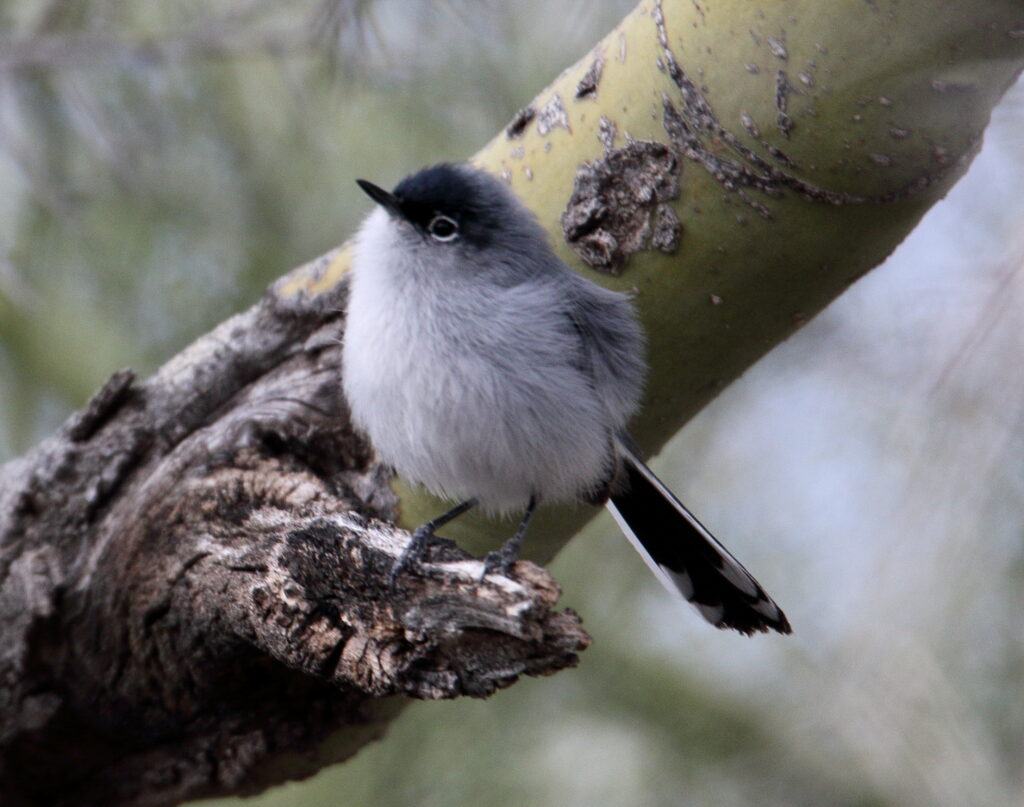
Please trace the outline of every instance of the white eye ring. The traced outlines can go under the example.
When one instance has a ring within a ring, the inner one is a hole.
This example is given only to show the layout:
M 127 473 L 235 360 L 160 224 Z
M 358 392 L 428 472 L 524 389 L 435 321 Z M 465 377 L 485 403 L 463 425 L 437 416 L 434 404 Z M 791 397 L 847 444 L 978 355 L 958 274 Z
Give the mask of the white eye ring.
M 458 237 L 459 231 L 457 222 L 450 218 L 442 214 L 437 214 L 428 224 L 427 229 L 433 239 L 438 241 L 445 242 L 451 241 Z

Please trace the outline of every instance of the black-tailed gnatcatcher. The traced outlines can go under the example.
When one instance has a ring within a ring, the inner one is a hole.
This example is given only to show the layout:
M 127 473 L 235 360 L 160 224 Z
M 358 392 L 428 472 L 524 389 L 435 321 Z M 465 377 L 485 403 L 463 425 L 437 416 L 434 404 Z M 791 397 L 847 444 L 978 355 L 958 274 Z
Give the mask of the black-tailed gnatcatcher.
M 476 505 L 495 511 L 526 508 L 517 533 L 485 560 L 485 572 L 511 566 L 538 501 L 577 500 L 606 505 L 663 585 L 690 601 L 711 624 L 744 632 L 765 631 L 791 632 L 787 617 L 743 566 L 710 534 L 637 457 L 625 428 L 638 405 L 644 375 L 643 334 L 627 297 L 594 284 L 571 270 L 551 250 L 544 230 L 501 180 L 466 164 L 441 164 L 407 177 L 389 192 L 361 179 L 358 184 L 379 206 L 363 223 L 355 243 L 343 355 L 343 385 L 355 424 L 367 434 L 380 456 L 408 480 L 461 504 L 415 531 L 392 575 L 419 554 L 433 531 Z

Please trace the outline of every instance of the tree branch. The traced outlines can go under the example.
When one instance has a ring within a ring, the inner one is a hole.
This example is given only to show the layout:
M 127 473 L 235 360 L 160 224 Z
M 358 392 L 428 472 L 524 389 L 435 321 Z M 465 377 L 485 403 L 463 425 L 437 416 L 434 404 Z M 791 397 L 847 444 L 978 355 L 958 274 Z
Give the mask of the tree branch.
M 443 539 L 433 543 L 427 561 L 391 589 L 387 577 L 408 536 L 390 524 L 396 504 L 387 473 L 348 423 L 337 376 L 343 285 L 337 295 L 284 301 L 271 290 L 260 303 L 198 341 L 147 382 L 137 383 L 132 372 L 118 372 L 62 430 L 32 453 L 0 470 L 0 759 L 0 788 L 5 804 L 173 804 L 182 799 L 266 782 L 265 765 L 286 752 L 308 753 L 337 729 L 380 721 L 371 702 L 392 694 L 431 699 L 488 695 L 524 674 L 540 675 L 572 665 L 588 641 L 575 615 L 553 611 L 560 590 L 542 569 L 524 561 L 516 565 L 513 578 L 490 575 L 481 584 L 482 565 Z M 324 761 L 311 759 L 286 774 L 310 773 Z

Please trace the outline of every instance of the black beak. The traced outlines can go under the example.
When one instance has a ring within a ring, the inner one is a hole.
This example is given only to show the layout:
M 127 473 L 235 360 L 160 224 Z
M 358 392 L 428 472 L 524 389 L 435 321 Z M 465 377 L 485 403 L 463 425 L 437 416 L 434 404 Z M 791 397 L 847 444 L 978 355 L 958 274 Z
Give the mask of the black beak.
M 360 188 L 372 199 L 394 215 L 401 215 L 398 200 L 389 192 L 363 179 L 357 179 L 356 181 Z

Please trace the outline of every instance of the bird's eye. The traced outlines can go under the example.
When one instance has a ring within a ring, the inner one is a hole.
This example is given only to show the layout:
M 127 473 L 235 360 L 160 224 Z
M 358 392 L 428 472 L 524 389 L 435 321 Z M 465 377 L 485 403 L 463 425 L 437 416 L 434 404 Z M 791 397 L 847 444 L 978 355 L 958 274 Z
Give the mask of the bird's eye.
M 438 214 L 430 221 L 427 228 L 431 236 L 436 240 L 446 242 L 453 240 L 458 236 L 458 225 L 454 220 L 444 215 Z

